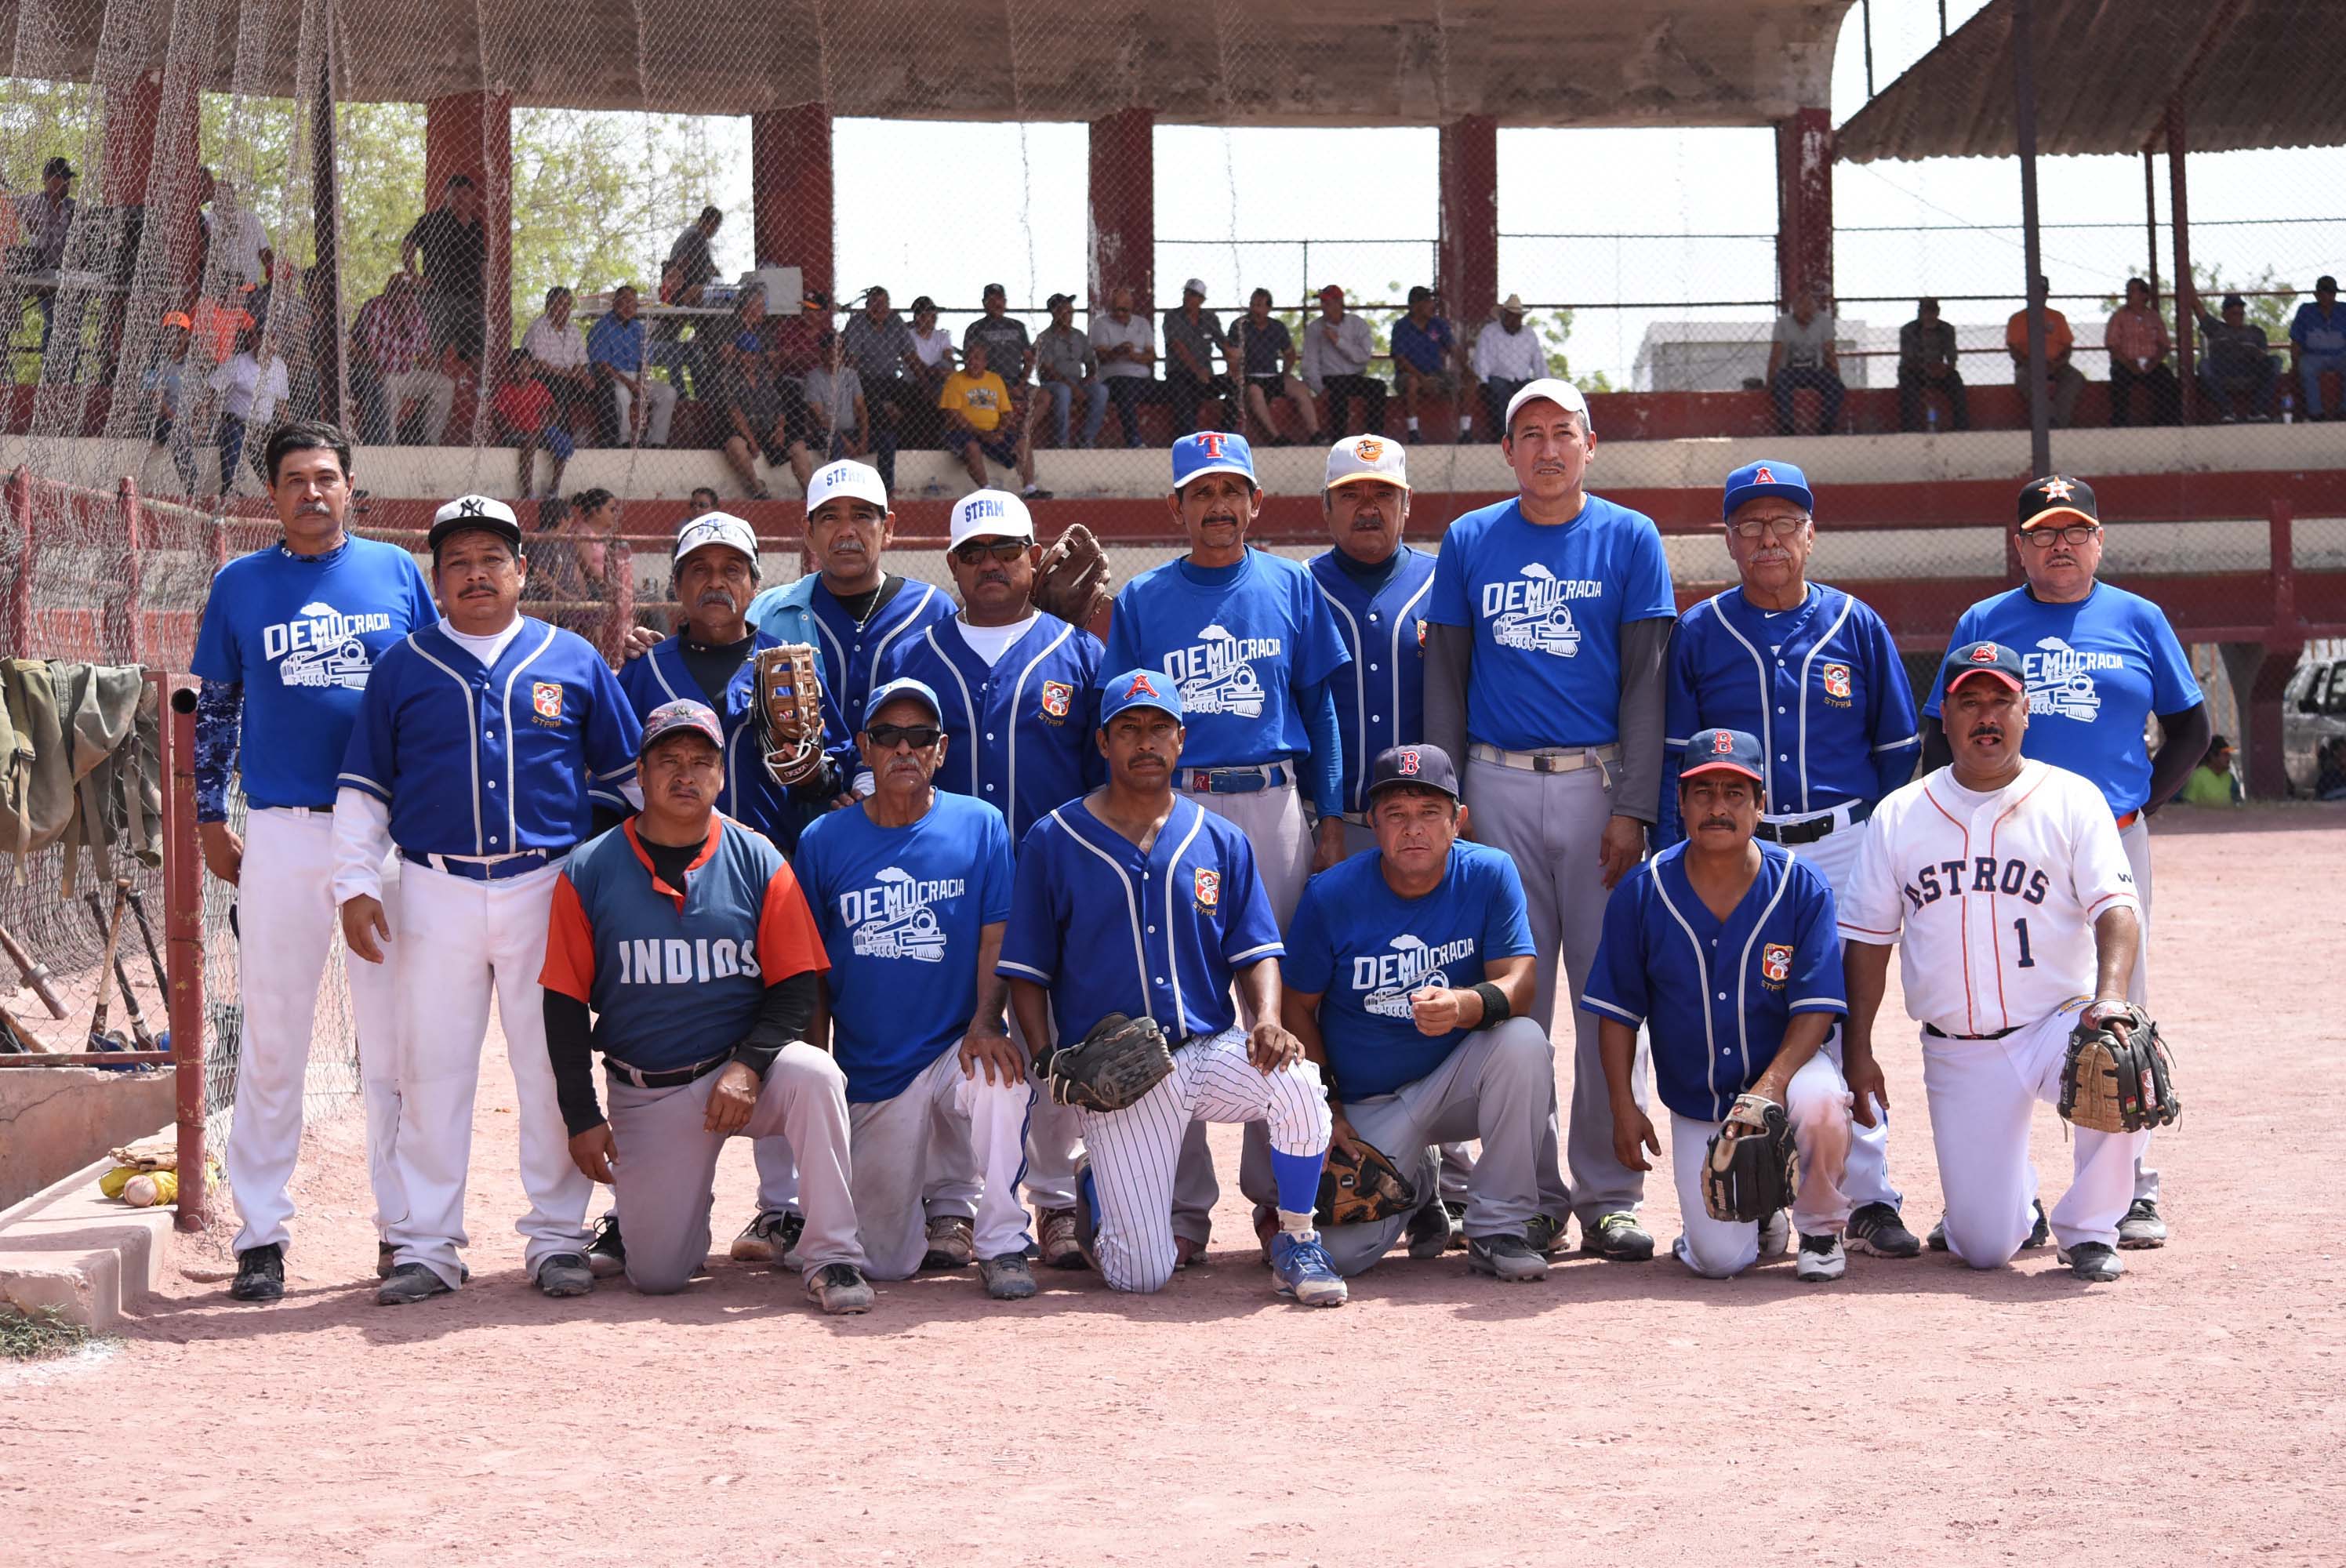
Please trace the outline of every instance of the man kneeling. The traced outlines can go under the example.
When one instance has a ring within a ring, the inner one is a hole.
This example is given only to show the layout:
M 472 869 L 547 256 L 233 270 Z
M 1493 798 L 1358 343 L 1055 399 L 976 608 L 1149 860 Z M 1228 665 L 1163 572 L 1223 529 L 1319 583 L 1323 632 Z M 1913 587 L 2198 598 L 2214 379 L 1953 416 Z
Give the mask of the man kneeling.
M 1764 791 L 1761 747 L 1747 732 L 1709 728 L 1687 743 L 1678 798 L 1688 838 L 1632 871 L 1611 894 L 1582 1006 L 1597 1015 L 1617 1156 L 1632 1169 L 1650 1169 L 1639 1149 L 1662 1150 L 1636 1091 L 1636 1030 L 1647 1026 L 1659 1096 L 1671 1111 L 1672 1156 L 1683 1227 L 1673 1251 L 1691 1270 L 1709 1278 L 1730 1278 L 1786 1247 L 1781 1212 L 1752 1224 L 1713 1219 L 1705 1207 L 1703 1176 L 1708 1146 L 1739 1095 L 1754 1095 L 1787 1110 L 1797 1146 L 1800 1181 L 1790 1217 L 1800 1236 L 1795 1273 L 1804 1281 L 1840 1278 L 1846 1267 L 1841 1235 L 1852 1206 L 1839 1187 L 1851 1141 L 1851 1095 L 1833 1056 L 1819 1049 L 1845 1009 L 1833 894 L 1821 872 L 1778 845 L 1753 840 Z
M 714 811 L 724 772 L 722 724 L 707 705 L 681 699 L 658 707 L 645 720 L 638 773 L 645 799 L 641 813 L 572 854 L 555 888 L 544 973 L 546 1037 L 574 1163 L 593 1180 L 614 1185 L 627 1221 L 626 1274 L 638 1290 L 658 1294 L 680 1290 L 709 1253 L 714 1172 L 726 1137 L 785 1135 L 798 1156 L 805 1227 L 794 1256 L 809 1296 L 831 1314 L 869 1310 L 851 1194 L 845 1080 L 831 1057 L 806 1042 L 825 958 L 806 901 L 790 868 L 771 841 Z M 590 1064 L 594 1050 L 603 1051 L 611 1099 L 608 1121 L 597 1102 Z

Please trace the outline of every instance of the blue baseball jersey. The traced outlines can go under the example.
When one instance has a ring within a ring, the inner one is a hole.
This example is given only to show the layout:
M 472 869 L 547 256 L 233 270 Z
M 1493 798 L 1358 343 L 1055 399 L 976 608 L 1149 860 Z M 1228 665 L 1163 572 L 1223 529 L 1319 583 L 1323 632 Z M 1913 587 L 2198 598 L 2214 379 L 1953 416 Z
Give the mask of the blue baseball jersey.
M 408 552 L 389 544 L 352 537 L 323 557 L 299 556 L 280 544 L 232 561 L 215 574 L 200 620 L 190 669 L 206 682 L 242 685 L 238 766 L 248 804 L 258 808 L 330 806 L 371 671 L 387 648 L 438 618 L 429 585 Z
M 969 647 L 955 620 L 938 622 L 891 647 L 879 671 L 879 685 L 905 676 L 922 681 L 938 695 L 948 740 L 945 758 L 933 780 L 938 788 L 979 799 L 1005 815 L 1015 844 L 1044 813 L 1106 782 L 1107 769 L 1096 738 L 1102 644 L 1095 636 L 1048 615 L 1038 614 L 1033 626 L 990 667 Z
M 1586 1011 L 1648 1031 L 1658 1091 L 1670 1109 L 1692 1119 L 1717 1123 L 1773 1062 L 1793 1015 L 1808 1013 L 1846 1013 L 1841 954 L 1831 887 L 1811 864 L 1777 845 L 1760 842 L 1760 871 L 1729 920 L 1719 921 L 1692 889 L 1684 867 L 1685 843 L 1671 847 L 1633 870 L 1615 889 L 1605 909 L 1600 943 L 1580 1003 Z
M 1442 541 L 1426 615 L 1433 623 L 1472 628 L 1473 641 L 1467 695 L 1467 728 L 1470 739 L 1508 750 L 1599 746 L 1618 740 L 1621 627 L 1628 622 L 1674 616 L 1677 607 L 1660 536 L 1651 519 L 1591 494 L 1571 524 L 1541 526 L 1525 520 L 1517 499 L 1476 510 L 1453 522 Z
M 1675 789 L 1681 752 L 1691 736 L 1711 727 L 1736 729 L 1759 738 L 1768 769 L 1766 809 L 1770 816 L 1800 816 L 1853 802 L 1873 803 L 1911 779 L 1920 745 L 1912 691 L 1886 623 L 1867 605 L 1831 586 L 1810 584 L 1802 605 L 1780 613 L 1760 610 L 1735 587 L 1690 607 L 1673 628 L 1667 663 L 1665 777 L 1656 836 L 1664 846 L 1683 837 Z
M 751 657 L 744 659 L 717 702 L 709 704 L 718 712 L 726 735 L 723 785 L 716 804 L 719 810 L 750 825 L 783 846 L 794 843 L 801 813 L 790 807 L 786 788 L 776 782 L 764 765 L 763 751 L 756 731 L 757 697 L 754 655 L 757 650 L 780 646 L 778 639 L 755 632 Z M 709 697 L 685 664 L 681 635 L 668 637 L 624 667 L 617 678 L 638 724 L 661 704 L 680 699 L 709 703 Z
M 2144 735 L 2149 715 L 2184 712 L 2204 701 L 2184 650 L 2161 608 L 2146 597 L 2098 582 L 2084 600 L 2064 605 L 2036 600 L 2024 585 L 1974 605 L 1957 621 L 1950 648 L 1989 638 L 2016 651 L 2022 657 L 2029 703 L 2029 726 L 2020 747 L 2025 754 L 2084 776 L 2099 788 L 2118 817 L 2137 810 L 2147 802 L 2152 768 Z M 1943 690 L 1935 682 L 1923 711 L 1941 717 Z
M 1535 955 L 1524 890 L 1513 860 L 1502 851 L 1462 840 L 1454 843 L 1443 881 L 1431 892 L 1412 900 L 1394 892 L 1383 875 L 1381 853 L 1372 849 L 1352 857 L 1308 882 L 1289 929 L 1281 974 L 1291 990 L 1322 996 L 1317 1020 L 1340 1097 L 1346 1102 L 1390 1094 L 1433 1071 L 1469 1034 L 1465 1029 L 1430 1038 L 1416 1029 L 1409 997 L 1423 987 L 1469 988 L 1484 980 L 1490 960 Z
M 768 986 L 824 966 L 824 952 L 791 870 L 771 840 L 719 815 L 678 890 L 658 878 L 630 821 L 589 841 L 568 859 L 555 887 L 541 984 L 588 1005 L 597 1014 L 591 1039 L 596 1049 L 641 1070 L 664 1071 L 704 1063 L 738 1046 L 755 1026 Z
M 1310 753 L 1310 718 L 1298 700 L 1342 667 L 1350 657 L 1313 576 L 1300 564 L 1252 547 L 1235 568 L 1199 568 L 1178 557 L 1134 577 L 1116 596 L 1103 667 L 1113 672 L 1142 667 L 1162 671 L 1177 684 L 1186 715 L 1181 765 L 1188 769 L 1276 763 Z
M 863 725 L 865 708 L 882 661 L 894 646 L 915 636 L 932 625 L 953 618 L 957 610 L 948 595 L 932 584 L 907 579 L 892 598 L 861 626 L 823 583 L 818 581 L 811 593 L 811 606 L 819 635 L 823 638 L 824 670 L 832 682 L 838 718 L 844 726 L 841 738 L 850 745 Z
M 861 1104 L 892 1100 L 967 1032 L 977 1007 L 979 951 L 983 927 L 1008 920 L 1013 894 L 1012 843 L 1002 814 L 982 801 L 939 790 L 928 813 L 907 828 L 881 828 L 861 806 L 830 813 L 810 825 L 800 840 L 795 867 L 829 959 L 828 984 L 834 1057 L 847 1078 L 847 1099 Z
M 1070 801 L 1045 816 L 1027 835 L 1019 851 L 1015 896 L 996 973 L 1049 987 L 1057 1039 L 1072 1044 L 1110 1013 L 1154 1017 L 1171 1043 L 1226 1030 L 1236 1021 L 1231 988 L 1235 970 L 1283 952 L 1278 929 L 1248 840 L 1239 830 L 1178 796 L 1148 852 L 1096 817 L 1083 800 Z
M 594 799 L 620 811 L 632 810 L 619 787 L 634 778 L 641 727 L 617 680 L 595 647 L 575 634 L 525 616 L 520 629 L 488 669 L 435 624 L 411 634 L 378 660 L 337 782 L 372 793 L 390 806 L 390 835 L 401 850 L 488 858 L 533 849 L 562 853 L 589 835 Z
M 1332 684 L 1345 768 L 1343 809 L 1356 814 L 1363 811 L 1366 783 L 1374 757 L 1386 748 L 1423 740 L 1423 656 L 1425 612 L 1435 568 L 1435 557 L 1403 545 L 1396 552 L 1402 559 L 1390 578 L 1372 596 L 1338 564 L 1333 551 L 1312 559 L 1308 565 L 1352 660 L 1349 681 L 1341 676 Z

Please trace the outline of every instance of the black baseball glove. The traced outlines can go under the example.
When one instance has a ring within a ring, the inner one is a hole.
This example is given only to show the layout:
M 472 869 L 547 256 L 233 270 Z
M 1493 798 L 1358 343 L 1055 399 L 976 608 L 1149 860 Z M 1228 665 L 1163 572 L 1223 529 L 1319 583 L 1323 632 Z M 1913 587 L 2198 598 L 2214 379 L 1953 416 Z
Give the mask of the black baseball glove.
M 2173 1123 L 2179 1114 L 2179 1101 L 2173 1089 L 2171 1055 L 2155 1023 L 2139 1009 L 2128 1006 L 2091 1022 L 2081 1022 L 2072 1032 L 2066 1051 L 2057 1108 L 2061 1116 L 2076 1126 L 2105 1133 L 2129 1133 Z M 2116 1021 L 2127 1025 L 2123 1037 L 2109 1026 Z
M 1711 1218 L 1723 1222 L 1755 1223 L 1790 1205 L 1797 1184 L 1795 1145 L 1784 1107 L 1761 1096 L 1747 1093 L 1738 1097 L 1719 1133 L 1709 1140 L 1702 1176 L 1705 1207 Z
M 1076 1045 L 1054 1052 L 1047 1071 L 1055 1100 L 1097 1113 L 1117 1111 L 1135 1104 L 1173 1072 L 1171 1054 L 1159 1026 L 1150 1018 L 1131 1019 L 1119 1013 L 1104 1017 Z

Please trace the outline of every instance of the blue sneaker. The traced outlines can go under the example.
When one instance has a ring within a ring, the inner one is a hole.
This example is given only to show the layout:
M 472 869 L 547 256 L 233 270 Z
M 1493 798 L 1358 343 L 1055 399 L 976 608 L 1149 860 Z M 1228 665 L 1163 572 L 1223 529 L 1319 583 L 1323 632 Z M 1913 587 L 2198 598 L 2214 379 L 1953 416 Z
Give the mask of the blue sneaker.
M 1270 1241 L 1270 1263 L 1280 1294 L 1294 1298 L 1300 1304 L 1315 1307 L 1334 1307 L 1343 1305 L 1350 1295 L 1345 1281 L 1336 1273 L 1315 1231 L 1298 1235 L 1280 1230 Z

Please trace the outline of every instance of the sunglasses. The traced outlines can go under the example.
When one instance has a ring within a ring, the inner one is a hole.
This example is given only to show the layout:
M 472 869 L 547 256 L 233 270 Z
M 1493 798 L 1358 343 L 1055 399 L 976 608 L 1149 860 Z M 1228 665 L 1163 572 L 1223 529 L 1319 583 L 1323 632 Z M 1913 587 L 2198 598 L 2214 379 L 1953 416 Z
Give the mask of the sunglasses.
M 2032 546 L 2041 549 L 2049 549 L 2057 542 L 2074 545 L 2081 545 L 2100 533 L 2098 524 L 2077 523 L 2060 527 L 2040 527 L 2023 531 L 2020 536 Z
M 1007 564 L 1025 553 L 1029 546 L 1028 542 L 1015 539 L 1002 539 L 991 541 L 972 541 L 956 547 L 952 554 L 964 566 L 975 566 L 989 558 L 998 563 Z
M 912 749 L 924 749 L 936 744 L 943 737 L 944 731 L 933 726 L 878 725 L 867 728 L 864 732 L 865 738 L 875 748 L 884 751 L 895 749 L 900 744 L 909 745 Z

